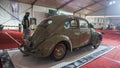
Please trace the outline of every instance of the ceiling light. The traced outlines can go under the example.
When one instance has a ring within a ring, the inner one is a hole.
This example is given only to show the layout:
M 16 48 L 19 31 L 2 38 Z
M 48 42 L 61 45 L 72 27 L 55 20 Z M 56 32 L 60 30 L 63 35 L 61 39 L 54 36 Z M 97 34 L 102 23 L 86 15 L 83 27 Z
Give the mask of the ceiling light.
M 109 4 L 110 5 L 112 5 L 116 3 L 116 1 L 112 0 L 114 1 L 110 1 Z

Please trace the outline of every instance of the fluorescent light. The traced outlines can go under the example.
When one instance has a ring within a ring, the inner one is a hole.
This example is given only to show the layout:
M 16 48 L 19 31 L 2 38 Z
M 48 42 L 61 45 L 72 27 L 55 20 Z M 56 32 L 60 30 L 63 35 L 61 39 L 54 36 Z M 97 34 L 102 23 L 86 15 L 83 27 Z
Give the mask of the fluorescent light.
M 112 0 L 114 1 L 110 1 L 109 4 L 110 5 L 112 5 L 116 3 L 116 1 Z
M 69 12 L 63 11 L 59 11 L 60 14 L 71 15 L 72 15 L 74 14 Z
M 115 2 L 117 1 L 113 1 L 113 4 L 117 3 Z
M 110 4 L 108 5 L 112 5 L 112 1 L 108 3 Z
M 92 17 L 120 17 L 120 15 L 115 15 L 117 16 L 86 16 L 87 18 Z

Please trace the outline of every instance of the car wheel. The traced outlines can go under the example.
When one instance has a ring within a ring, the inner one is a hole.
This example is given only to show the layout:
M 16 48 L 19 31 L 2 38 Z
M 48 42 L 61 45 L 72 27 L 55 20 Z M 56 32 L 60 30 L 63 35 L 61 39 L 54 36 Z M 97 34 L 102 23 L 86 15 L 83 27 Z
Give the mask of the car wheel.
M 56 45 L 50 57 L 51 57 L 52 60 L 57 61 L 58 61 L 64 58 L 66 54 L 66 50 L 67 52 L 66 47 L 64 44 L 60 43 Z
M 101 41 L 100 37 L 97 37 L 93 46 L 95 50 L 97 48 L 98 48 L 101 42 Z

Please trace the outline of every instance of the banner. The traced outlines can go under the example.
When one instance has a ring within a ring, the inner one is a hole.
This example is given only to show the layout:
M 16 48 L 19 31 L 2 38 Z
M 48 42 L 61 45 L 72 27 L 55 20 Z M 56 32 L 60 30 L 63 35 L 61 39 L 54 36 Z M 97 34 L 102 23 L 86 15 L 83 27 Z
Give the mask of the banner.
M 10 8 L 11 8 L 11 12 L 13 16 L 11 16 L 11 18 L 12 20 L 16 20 L 16 18 L 19 19 L 19 3 L 16 0 L 10 0 Z M 16 18 L 15 17 L 16 17 Z

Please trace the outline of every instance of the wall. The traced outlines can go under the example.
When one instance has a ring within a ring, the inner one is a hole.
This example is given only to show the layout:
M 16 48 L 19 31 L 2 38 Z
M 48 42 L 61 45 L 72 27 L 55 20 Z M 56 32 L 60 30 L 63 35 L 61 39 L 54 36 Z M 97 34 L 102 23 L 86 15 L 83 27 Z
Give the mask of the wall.
M 18 19 L 14 18 L 16 19 L 12 19 L 11 13 L 12 14 L 11 4 L 9 3 L 11 3 L 10 0 L 0 0 L 0 24 L 4 25 L 5 26 L 4 29 L 18 29 L 18 25 L 21 24 L 22 20 L 24 16 L 25 12 L 30 12 L 30 18 L 35 18 L 38 20 L 36 21 L 38 25 L 42 20 L 46 18 L 46 13 L 48 13 L 49 8 L 42 7 L 34 5 L 33 8 L 33 17 L 32 14 L 32 10 L 31 12 L 32 9 L 30 4 L 18 3 L 19 5 L 19 10 L 18 17 L 19 15 Z M 10 26 L 12 27 L 7 27 Z
M 118 0 L 116 0 L 116 3 L 111 5 L 110 5 L 106 3 L 107 7 L 101 10 L 99 10 L 88 15 L 86 16 L 104 16 L 108 18 L 109 18 L 109 24 L 111 24 L 116 27 L 120 24 L 120 3 L 119 5 L 120 1 Z M 106 22 L 105 21 L 105 23 L 106 23 Z
M 110 19 L 106 17 L 91 17 L 93 16 L 89 17 L 91 16 L 85 18 L 90 22 L 88 23 L 90 23 L 94 25 L 94 28 L 99 29 L 106 29 L 107 28 L 109 23 L 110 23 Z

